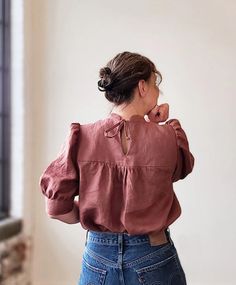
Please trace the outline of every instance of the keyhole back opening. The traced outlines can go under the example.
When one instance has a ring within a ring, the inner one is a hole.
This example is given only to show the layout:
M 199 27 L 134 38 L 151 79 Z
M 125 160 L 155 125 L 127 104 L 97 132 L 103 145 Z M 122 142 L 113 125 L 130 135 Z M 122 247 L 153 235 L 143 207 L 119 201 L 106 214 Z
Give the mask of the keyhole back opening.
M 125 129 L 125 127 L 123 126 L 120 131 L 121 146 L 123 154 L 126 155 L 128 152 L 130 145 L 130 140 L 131 142 L 129 135 L 130 134 L 126 134 Z

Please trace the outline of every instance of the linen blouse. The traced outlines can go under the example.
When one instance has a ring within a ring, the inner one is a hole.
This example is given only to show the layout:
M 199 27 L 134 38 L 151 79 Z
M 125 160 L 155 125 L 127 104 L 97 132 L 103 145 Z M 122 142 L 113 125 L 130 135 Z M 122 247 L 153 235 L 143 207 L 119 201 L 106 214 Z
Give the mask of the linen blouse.
M 195 159 L 189 148 L 187 136 L 178 119 L 170 119 L 163 124 L 152 122 L 147 122 L 141 115 L 133 115 L 128 121 L 115 113 L 110 113 L 108 117 L 89 124 L 71 123 L 67 136 L 57 156 L 46 168 L 40 177 L 39 185 L 42 193 L 45 197 L 46 203 L 46 212 L 50 215 L 59 215 L 68 213 L 73 209 L 75 196 L 79 198 L 77 204 L 81 226 L 87 230 L 110 232 L 125 232 L 129 234 L 147 234 L 165 229 L 181 215 L 181 207 L 173 188 L 173 183 L 184 178 L 192 171 Z M 121 136 L 121 130 L 123 126 L 130 141 L 126 154 L 122 151 Z

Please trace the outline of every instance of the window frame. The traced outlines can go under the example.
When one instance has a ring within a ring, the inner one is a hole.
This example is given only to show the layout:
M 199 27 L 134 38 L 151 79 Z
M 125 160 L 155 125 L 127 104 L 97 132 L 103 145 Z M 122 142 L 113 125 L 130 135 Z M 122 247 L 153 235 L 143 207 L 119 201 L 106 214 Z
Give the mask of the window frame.
M 11 13 L 11 0 L 1 0 L 0 5 L 1 5 L 0 10 L 1 15 L 0 22 L 0 43 L 1 47 L 0 51 L 1 57 L 0 63 L 1 81 L 1 86 L 0 84 L 1 91 L 0 95 L 1 99 L 0 119 L 1 142 L 0 173 L 1 177 L 0 194 L 0 220 L 9 217 L 10 205 L 10 162 L 11 148 L 10 150 L 11 142 L 11 87 L 11 23 L 10 19 Z

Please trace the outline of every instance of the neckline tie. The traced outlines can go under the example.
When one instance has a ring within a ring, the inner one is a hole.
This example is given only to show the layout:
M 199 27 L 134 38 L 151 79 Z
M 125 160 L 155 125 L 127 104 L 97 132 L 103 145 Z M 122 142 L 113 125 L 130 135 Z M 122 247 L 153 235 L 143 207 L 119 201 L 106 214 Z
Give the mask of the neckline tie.
M 126 139 L 130 139 L 130 138 L 127 131 L 128 123 L 125 119 L 122 119 L 115 124 L 106 130 L 104 131 L 104 135 L 109 138 L 111 138 L 117 135 L 123 126 L 124 126 L 125 133 Z M 108 133 L 114 129 L 117 128 L 112 135 Z

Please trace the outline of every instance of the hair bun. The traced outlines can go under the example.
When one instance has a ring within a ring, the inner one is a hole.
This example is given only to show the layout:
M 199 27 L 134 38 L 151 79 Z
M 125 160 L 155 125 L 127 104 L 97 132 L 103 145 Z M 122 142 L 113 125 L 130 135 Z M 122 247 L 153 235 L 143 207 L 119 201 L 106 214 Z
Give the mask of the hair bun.
M 112 72 L 110 68 L 106 66 L 106 67 L 101 68 L 99 74 L 100 78 L 101 78 L 98 82 L 98 88 L 99 90 L 104 92 L 105 91 L 109 90 L 109 89 L 111 86 L 111 80 L 110 75 Z
M 105 67 L 104 69 L 107 75 L 110 75 L 111 73 L 111 69 L 109 67 Z
M 106 77 L 111 74 L 111 69 L 110 68 L 106 66 L 106 67 L 101 68 L 99 74 L 100 78 L 102 78 Z

